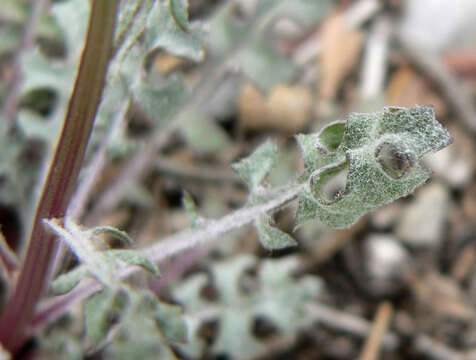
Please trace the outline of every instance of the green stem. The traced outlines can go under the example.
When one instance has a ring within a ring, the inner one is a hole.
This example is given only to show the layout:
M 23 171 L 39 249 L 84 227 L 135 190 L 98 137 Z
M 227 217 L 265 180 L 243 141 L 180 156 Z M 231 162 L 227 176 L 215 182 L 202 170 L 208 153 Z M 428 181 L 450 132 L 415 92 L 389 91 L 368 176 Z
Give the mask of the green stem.
M 261 204 L 242 208 L 217 220 L 210 220 L 198 229 L 187 229 L 160 240 L 153 245 L 142 249 L 143 254 L 156 263 L 177 255 L 186 250 L 211 243 L 225 234 L 251 223 L 264 214 L 271 214 L 277 212 L 295 199 L 303 188 L 303 184 L 286 186 L 266 196 L 269 200 Z M 67 294 L 49 299 L 43 305 L 41 309 L 31 321 L 30 326 L 36 330 L 50 323 L 66 312 L 73 304 L 86 298 L 101 289 L 102 285 L 91 279 L 85 281 Z M 136 266 L 126 266 L 117 273 L 118 277 L 125 278 L 142 269 Z
M 34 313 L 37 304 L 44 293 L 50 280 L 51 267 L 56 253 L 57 241 L 47 230 L 43 223 L 43 219 L 63 217 L 74 189 L 91 132 L 102 93 L 113 44 L 119 0 L 94 0 L 92 6 L 87 37 L 74 88 L 60 137 L 36 211 L 25 259 L 16 285 L 0 317 L 0 342 L 8 351 L 15 352 L 20 349 L 27 336 L 27 325 Z

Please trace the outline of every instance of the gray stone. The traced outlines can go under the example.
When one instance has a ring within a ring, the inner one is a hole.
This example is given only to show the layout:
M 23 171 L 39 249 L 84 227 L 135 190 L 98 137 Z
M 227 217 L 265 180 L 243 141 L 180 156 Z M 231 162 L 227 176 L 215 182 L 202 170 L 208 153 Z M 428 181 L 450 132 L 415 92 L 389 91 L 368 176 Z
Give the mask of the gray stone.
M 443 232 L 448 215 L 449 201 L 449 196 L 447 188 L 444 185 L 437 183 L 424 186 L 417 191 L 414 202 L 410 204 L 404 209 L 396 230 L 396 235 L 410 245 L 418 247 L 430 247 L 439 245 L 443 238 Z
M 388 234 L 370 234 L 365 242 L 366 267 L 369 275 L 373 278 L 380 281 L 391 281 L 394 279 L 398 279 L 403 277 L 403 272 L 407 265 L 409 260 L 409 256 L 408 252 L 396 238 Z

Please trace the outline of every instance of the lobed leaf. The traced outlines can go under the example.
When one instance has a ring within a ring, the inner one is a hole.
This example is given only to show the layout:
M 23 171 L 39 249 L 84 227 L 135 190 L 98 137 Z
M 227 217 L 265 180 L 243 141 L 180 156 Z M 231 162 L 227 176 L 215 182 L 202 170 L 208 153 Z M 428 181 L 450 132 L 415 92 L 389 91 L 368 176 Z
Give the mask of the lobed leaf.
M 87 299 L 84 303 L 84 320 L 87 337 L 92 344 L 95 345 L 99 344 L 106 336 L 113 325 L 118 322 L 120 314 L 120 311 L 123 306 L 124 295 L 118 292 L 106 289 L 96 293 Z
M 165 5 L 157 1 L 151 12 L 144 35 L 146 47 L 151 49 L 156 48 L 160 48 L 171 54 L 182 57 L 188 58 L 194 61 L 202 61 L 205 55 L 203 48 L 203 39 L 204 30 L 202 24 L 198 23 L 191 25 L 188 22 L 188 15 L 185 15 L 187 6 L 185 0 L 176 0 L 174 1 L 168 1 Z M 184 32 L 184 27 L 188 30 Z
M 188 30 L 188 0 L 169 0 L 169 9 L 172 16 L 176 23 L 182 31 L 187 32 Z
M 263 261 L 259 273 L 259 280 L 262 285 L 261 296 L 262 300 L 257 307 L 256 312 L 267 319 L 272 321 L 285 334 L 290 335 L 297 331 L 306 317 L 306 312 L 303 307 L 303 304 L 314 299 L 322 288 L 322 283 L 318 278 L 311 276 L 307 276 L 303 277 L 297 281 L 292 274 L 298 268 L 299 264 L 298 258 L 290 256 L 277 261 L 269 259 Z
M 277 19 L 287 18 L 303 27 L 308 27 L 319 22 L 327 13 L 333 2 L 326 0 L 315 1 L 309 0 L 296 0 L 291 2 L 284 0 L 261 0 L 256 2 L 256 6 L 251 14 L 246 14 L 241 18 L 237 18 L 236 3 L 232 2 L 225 4 L 211 20 L 210 43 L 210 52 L 217 57 L 224 56 L 241 44 L 247 42 L 247 46 L 234 57 L 234 61 L 238 68 L 263 92 L 268 92 L 278 84 L 289 80 L 297 68 L 291 59 L 278 50 L 270 39 L 273 35 L 273 25 Z
M 90 275 L 94 276 L 96 279 L 106 286 L 114 288 L 118 286 L 118 278 L 114 275 L 116 274 L 114 261 L 103 250 L 107 245 L 98 238 L 93 236 L 91 232 L 83 229 L 68 218 L 64 219 L 65 227 L 62 226 L 61 221 L 57 219 L 43 220 L 61 239 L 65 241 L 85 267 Z
M 159 268 L 145 255 L 138 251 L 127 249 L 113 249 L 108 251 L 108 253 L 112 258 L 116 258 L 128 264 L 133 265 L 137 265 L 150 272 L 156 276 L 160 276 Z
M 185 112 L 180 118 L 178 124 L 180 133 L 184 138 L 188 145 L 195 151 L 202 154 L 212 154 L 223 150 L 231 144 L 231 140 L 225 131 L 213 121 L 203 116 L 199 113 L 193 112 Z
M 66 273 L 59 276 L 53 281 L 50 283 L 50 288 L 54 295 L 59 295 L 67 293 L 73 289 L 82 279 L 88 273 L 86 268 L 79 265 L 78 267 Z
M 106 354 L 111 358 L 116 359 L 129 359 L 133 358 L 144 359 L 159 359 L 171 360 L 176 358 L 168 343 L 179 339 L 183 340 L 183 336 L 186 332 L 185 324 L 182 315 L 177 306 L 167 304 L 160 302 L 154 294 L 147 290 L 140 289 L 125 288 L 125 293 L 128 298 L 127 306 L 123 309 L 118 334 L 112 340 L 110 345 L 105 350 Z
M 253 324 L 257 318 L 266 318 L 281 331 L 291 337 L 305 321 L 306 315 L 304 304 L 314 299 L 321 288 L 320 282 L 315 277 L 307 277 L 296 279 L 292 274 L 298 264 L 297 258 L 292 257 L 264 260 L 257 269 L 256 278 L 249 276 L 249 271 L 257 265 L 256 257 L 249 255 L 242 255 L 220 262 L 214 263 L 211 267 L 213 286 L 217 293 L 216 301 L 205 300 L 200 296 L 206 282 L 203 274 L 198 274 L 187 279 L 174 290 L 173 294 L 185 307 L 190 336 L 190 342 L 178 347 L 191 358 L 197 358 L 201 356 L 205 348 L 205 342 L 199 332 L 201 324 L 213 321 L 218 321 L 217 334 L 211 350 L 216 355 L 226 355 L 232 358 L 247 358 L 255 356 L 266 347 L 253 333 Z
M 131 90 L 133 94 L 133 98 L 135 102 L 145 113 L 148 119 L 153 120 L 155 124 L 161 127 L 166 125 L 166 121 L 170 120 L 171 116 L 175 113 L 186 96 L 187 92 L 183 82 L 179 77 L 174 77 L 161 87 L 156 87 L 151 85 L 144 81 L 140 81 L 135 84 Z
M 90 3 L 82 0 L 69 0 L 56 3 L 52 7 L 52 12 L 56 21 L 60 27 L 64 35 L 65 40 L 65 44 L 68 48 L 69 55 L 67 56 L 75 57 L 80 54 L 86 34 L 90 9 Z
M 124 57 L 139 37 L 144 30 L 146 25 L 147 19 L 153 7 L 157 0 L 144 0 L 140 1 L 132 0 L 128 0 L 123 2 L 120 12 L 119 20 L 117 25 L 115 47 L 116 57 L 120 63 Z
M 182 316 L 183 312 L 181 306 L 172 305 L 164 303 L 157 303 L 158 305 L 157 309 L 155 313 L 155 317 L 157 321 L 162 333 L 171 341 L 184 343 L 187 339 L 187 326 Z
M 271 141 L 267 141 L 255 150 L 251 155 L 232 165 L 232 167 L 243 179 L 248 185 L 251 191 L 252 192 L 256 191 L 266 177 L 276 164 L 277 160 L 277 145 Z
M 304 163 L 304 176 L 309 177 L 313 171 L 329 164 L 342 161 L 345 157 L 345 155 L 337 152 L 331 152 L 324 150 L 327 148 L 321 142 L 322 133 L 328 128 L 326 127 L 320 131 L 322 132 L 311 134 L 299 134 L 295 136 L 298 143 Z M 329 124 L 333 126 L 333 123 Z
M 90 230 L 91 234 L 95 236 L 99 235 L 103 235 L 103 234 L 112 236 L 115 239 L 119 240 L 124 243 L 127 244 L 132 244 L 133 242 L 132 238 L 124 231 L 123 231 L 111 226 L 107 226 L 101 225 L 102 226 L 97 226 L 93 228 Z
M 270 92 L 277 84 L 285 82 L 289 80 L 295 71 L 294 65 L 290 59 L 283 56 L 269 44 L 269 39 L 263 36 L 261 36 L 254 40 L 250 47 L 242 51 L 239 56 L 237 61 L 240 69 L 259 89 L 266 93 Z
M 291 236 L 275 227 L 271 226 L 269 220 L 266 216 L 261 216 L 255 223 L 257 228 L 260 242 L 263 247 L 269 250 L 275 250 L 282 249 L 294 246 L 297 246 L 297 243 Z
M 320 133 L 312 135 L 299 135 L 298 139 L 304 160 L 307 185 L 300 195 L 297 217 L 297 225 L 316 217 L 331 227 L 341 228 L 350 226 L 365 213 L 409 194 L 428 180 L 431 173 L 417 162 L 426 154 L 437 151 L 451 143 L 451 137 L 446 129 L 436 121 L 433 108 L 429 106 L 418 106 L 411 109 L 388 107 L 380 112 L 364 114 L 353 113 L 349 115 L 343 128 L 343 122 L 335 122 L 324 128 Z M 326 184 L 342 171 L 346 172 L 345 186 L 329 197 L 325 190 Z M 315 149 L 311 147 L 315 140 Z

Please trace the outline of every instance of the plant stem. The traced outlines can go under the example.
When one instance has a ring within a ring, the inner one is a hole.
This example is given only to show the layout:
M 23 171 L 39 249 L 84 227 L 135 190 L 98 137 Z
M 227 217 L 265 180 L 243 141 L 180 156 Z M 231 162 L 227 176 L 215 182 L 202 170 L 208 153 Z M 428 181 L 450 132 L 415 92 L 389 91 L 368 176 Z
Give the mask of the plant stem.
M 269 212 L 274 213 L 296 198 L 303 185 L 299 184 L 282 191 L 266 203 L 241 209 L 221 218 L 215 221 L 211 220 L 207 222 L 205 226 L 196 230 L 190 229 L 178 233 L 143 250 L 148 257 L 155 262 L 159 262 L 169 257 L 188 249 L 207 243 L 212 240 L 233 230 L 253 222 L 261 215 Z
M 293 185 L 276 193 L 265 203 L 253 206 L 243 208 L 223 217 L 218 220 L 209 220 L 200 229 L 187 229 L 166 238 L 149 247 L 142 249 L 142 251 L 148 258 L 157 263 L 191 248 L 210 243 L 218 237 L 243 226 L 251 223 L 264 213 L 274 213 L 287 205 L 297 197 L 298 193 L 302 190 L 303 184 Z M 30 323 L 31 328 L 35 330 L 49 323 L 66 312 L 69 307 L 75 303 L 84 299 L 101 289 L 101 284 L 93 280 L 88 280 L 78 286 L 72 291 L 65 295 L 59 296 L 47 301 Z M 120 271 L 118 276 L 124 278 L 142 269 L 135 266 L 127 266 Z
M 43 219 L 63 217 L 76 183 L 103 90 L 106 75 L 113 43 L 119 0 L 93 0 L 86 41 L 76 81 L 60 137 L 36 211 L 26 255 L 16 286 L 3 311 L 0 321 L 0 343 L 11 352 L 19 350 L 28 335 L 26 329 L 34 313 L 36 306 L 49 282 L 51 269 L 57 246 L 57 240 L 44 226 Z

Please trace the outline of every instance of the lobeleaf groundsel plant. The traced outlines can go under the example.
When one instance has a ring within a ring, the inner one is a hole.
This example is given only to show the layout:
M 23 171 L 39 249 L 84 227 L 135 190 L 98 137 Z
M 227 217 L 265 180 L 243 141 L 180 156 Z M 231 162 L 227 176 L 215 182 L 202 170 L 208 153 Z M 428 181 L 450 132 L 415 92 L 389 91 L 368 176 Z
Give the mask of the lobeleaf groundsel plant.
M 339 229 L 351 226 L 363 215 L 371 210 L 412 193 L 416 187 L 425 183 L 432 173 L 419 162 L 424 155 L 440 150 L 453 142 L 450 134 L 435 118 L 433 106 L 417 106 L 410 109 L 398 107 L 386 107 L 383 111 L 371 113 L 352 113 L 343 121 L 334 121 L 315 134 L 301 134 L 296 137 L 300 147 L 304 164 L 304 172 L 297 183 L 299 202 L 296 218 L 297 227 L 310 219 L 318 219 L 333 228 Z M 277 147 L 268 141 L 255 151 L 252 155 L 233 166 L 249 186 L 251 202 L 260 202 L 260 194 L 265 191 L 261 183 L 277 161 Z M 289 236 L 276 229 L 271 227 L 269 218 L 265 214 L 255 221 L 263 247 L 274 249 L 286 247 L 296 243 Z
M 10 281 L 9 297 L 0 317 L 0 344 L 12 354 L 20 351 L 30 335 L 66 312 L 74 302 L 87 299 L 84 305 L 84 322 L 89 350 L 105 348 L 113 358 L 146 358 L 159 352 L 165 358 L 173 358 L 173 351 L 167 346 L 171 342 L 187 343 L 190 332 L 179 307 L 162 302 L 147 290 L 138 289 L 122 281 L 141 267 L 156 275 L 160 272 L 156 265 L 166 258 L 205 243 L 244 225 L 255 223 L 262 247 L 272 250 L 295 246 L 297 241 L 274 225 L 273 214 L 295 199 L 299 199 L 295 226 L 317 219 L 334 228 L 348 228 L 367 212 L 411 193 L 429 179 L 431 173 L 420 164 L 422 157 L 451 144 L 451 136 L 436 120 L 432 106 L 417 106 L 411 109 L 390 107 L 374 113 L 351 113 L 345 121 L 337 121 L 327 125 L 319 133 L 296 136 L 303 158 L 304 172 L 288 185 L 274 189 L 267 185 L 266 178 L 278 161 L 278 147 L 271 141 L 267 141 L 248 157 L 232 166 L 250 188 L 248 202 L 243 208 L 216 220 L 201 218 L 190 196 L 184 197 L 185 208 L 191 214 L 192 226 L 146 248 L 133 250 L 110 249 L 102 235 L 109 235 L 126 242 L 132 241 L 126 234 L 114 228 L 102 226 L 86 229 L 75 223 L 80 216 L 66 217 L 88 144 L 97 142 L 92 127 L 116 117 L 114 104 L 122 103 L 120 114 L 128 112 L 130 105 L 138 106 L 149 116 L 159 113 L 162 120 L 179 119 L 180 109 L 187 100 L 188 112 L 198 100 L 191 101 L 201 90 L 188 95 L 181 77 L 171 75 L 165 87 L 157 89 L 146 82 L 143 76 L 146 55 L 160 49 L 197 61 L 204 57 L 200 36 L 202 29 L 188 24 L 187 1 L 127 1 L 111 0 L 91 1 L 71 0 L 54 4 L 68 34 L 78 36 L 78 31 L 68 30 L 67 15 L 77 16 L 77 8 L 91 6 L 85 46 L 69 53 L 67 66 L 74 70 L 79 59 L 79 68 L 73 90 L 68 102 L 71 71 L 65 71 L 65 81 L 59 82 L 59 71 L 50 72 L 55 76 L 35 78 L 44 87 L 62 89 L 59 104 L 64 107 L 64 122 L 32 221 L 29 241 L 18 276 Z M 268 53 L 262 67 L 255 61 L 254 45 L 263 51 L 263 46 L 250 41 L 256 31 L 265 29 L 272 14 L 282 12 L 295 2 L 262 1 L 248 32 L 228 31 L 230 38 L 216 37 L 227 42 L 228 47 L 216 41 L 216 45 L 241 59 L 243 73 L 255 75 L 273 59 L 280 63 L 281 77 L 265 76 L 260 87 L 266 89 L 289 78 L 292 68 L 280 58 Z M 285 329 L 301 311 L 304 301 L 316 292 L 314 284 L 294 284 L 283 264 L 271 261 L 261 271 L 264 280 L 278 273 L 276 284 L 285 283 L 297 296 L 287 321 L 280 325 Z M 80 265 L 50 282 L 59 238 L 76 254 Z M 255 304 L 269 304 L 268 294 L 264 289 L 260 295 L 229 299 L 227 304 L 253 304 L 262 312 L 269 309 Z M 236 278 L 255 261 L 244 256 L 233 263 L 214 266 L 222 272 L 231 266 Z M 48 61 L 29 61 L 24 63 L 41 75 L 48 69 Z M 234 26 L 228 18 L 232 8 L 225 6 L 216 21 L 226 27 Z M 174 125 L 157 124 L 156 133 L 167 134 L 181 122 L 176 120 Z M 38 306 L 48 285 L 57 296 Z M 302 1 L 302 15 L 306 15 L 319 2 Z M 228 337 L 223 331 L 215 348 L 225 349 Z M 215 62 L 225 65 L 231 57 L 217 52 Z M 280 298 L 275 308 L 280 309 L 288 304 Z M 19 127 L 30 123 L 24 115 Z M 68 45 L 74 47 L 82 41 L 71 40 Z M 63 121 L 63 112 L 57 111 L 57 118 Z M 27 81 L 35 77 L 25 71 Z M 151 146 L 150 154 L 155 154 L 157 149 Z M 290 300 L 282 290 L 282 299 Z M 1 248 L 2 263 L 6 252 Z M 54 80 L 53 84 L 43 84 L 47 80 Z M 226 280 L 221 290 L 225 293 Z M 210 86 L 204 81 L 204 89 Z

